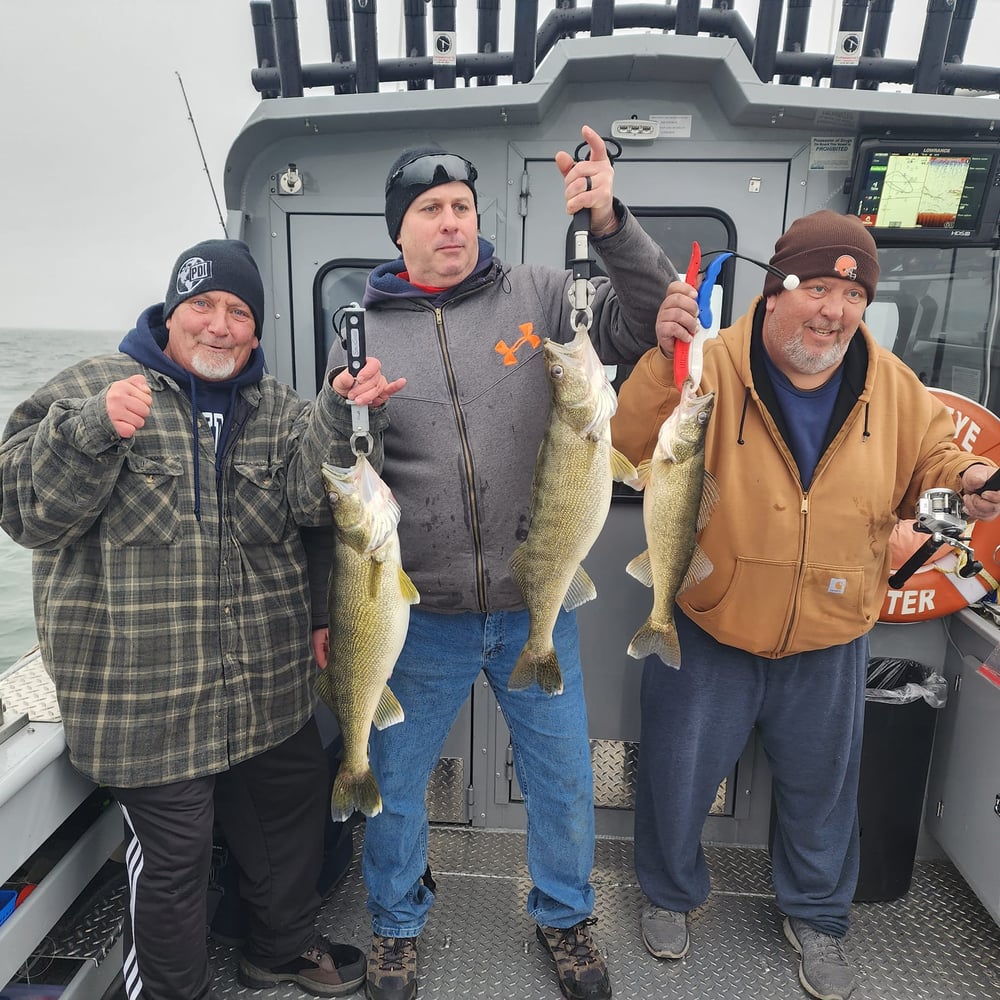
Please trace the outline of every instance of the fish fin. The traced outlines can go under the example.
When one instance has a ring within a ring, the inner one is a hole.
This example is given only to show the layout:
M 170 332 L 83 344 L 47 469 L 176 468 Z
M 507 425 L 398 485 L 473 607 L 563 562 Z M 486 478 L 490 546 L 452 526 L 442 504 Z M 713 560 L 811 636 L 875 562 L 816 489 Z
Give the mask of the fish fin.
M 612 477 L 614 481 L 623 482 L 635 489 L 640 488 L 634 484 L 638 482 L 638 473 L 635 467 L 623 453 L 612 447 L 611 452 L 611 461 Z
M 636 474 L 634 482 L 627 483 L 640 492 L 648 483 L 652 464 L 650 459 L 645 459 L 636 466 Z
M 591 420 L 583 430 L 583 436 L 587 439 L 595 442 L 600 440 L 604 431 L 617 409 L 617 397 L 613 389 L 607 386 L 607 391 L 600 392 L 594 399 L 594 408 Z
M 664 624 L 654 622 L 652 618 L 648 618 L 636 632 L 627 649 L 628 655 L 640 660 L 652 654 L 657 655 L 665 665 L 679 669 L 681 662 L 680 646 L 673 620 Z
M 333 785 L 331 796 L 331 816 L 334 821 L 343 821 L 349 818 L 356 809 L 369 817 L 377 815 L 382 809 L 382 801 L 377 782 L 373 773 L 368 766 L 362 773 L 353 773 L 346 770 L 342 765 L 339 769 Z
M 647 587 L 653 587 L 653 580 L 652 569 L 649 549 L 632 559 L 626 566 L 626 572 Z
M 314 691 L 324 703 L 332 710 L 336 712 L 335 704 L 332 691 L 332 680 L 328 671 L 324 669 L 318 672 L 314 685 Z
M 420 600 L 420 595 L 412 581 L 403 569 L 399 566 L 398 575 L 401 593 L 405 600 L 410 604 L 418 604 Z
M 387 684 L 382 693 L 374 714 L 373 723 L 377 729 L 381 730 L 398 723 L 404 721 L 405 715 L 402 707 Z
M 696 545 L 686 573 L 677 592 L 677 596 L 689 589 L 709 576 L 715 568 L 701 547 Z
M 695 527 L 696 532 L 700 532 L 708 522 L 712 513 L 720 500 L 720 494 L 717 482 L 713 474 L 706 469 L 704 476 L 700 505 Z
M 526 647 L 521 653 L 508 681 L 508 691 L 515 691 L 527 689 L 536 681 L 543 692 L 551 696 L 561 694 L 563 690 L 563 683 L 557 655 L 554 649 L 550 649 L 540 657 L 533 657 Z
M 582 566 L 578 566 L 565 595 L 562 604 L 564 610 L 570 611 L 597 597 L 596 586 Z

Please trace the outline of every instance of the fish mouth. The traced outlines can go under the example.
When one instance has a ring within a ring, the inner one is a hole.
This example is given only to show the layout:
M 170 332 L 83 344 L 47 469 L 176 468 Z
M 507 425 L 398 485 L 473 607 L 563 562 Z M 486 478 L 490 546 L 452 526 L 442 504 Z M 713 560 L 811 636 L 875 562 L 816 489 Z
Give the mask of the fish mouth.
M 360 502 L 361 515 L 357 526 L 364 525 L 368 539 L 364 552 L 376 551 L 389 540 L 396 530 L 401 514 L 400 508 L 391 491 L 363 454 L 352 467 L 339 467 L 323 462 L 321 469 L 328 496 L 333 501 L 339 502 L 356 497 Z
M 681 398 L 678 406 L 686 413 L 698 414 L 704 411 L 710 414 L 714 406 L 715 392 L 711 391 L 699 395 L 692 380 L 688 377 L 682 385 Z

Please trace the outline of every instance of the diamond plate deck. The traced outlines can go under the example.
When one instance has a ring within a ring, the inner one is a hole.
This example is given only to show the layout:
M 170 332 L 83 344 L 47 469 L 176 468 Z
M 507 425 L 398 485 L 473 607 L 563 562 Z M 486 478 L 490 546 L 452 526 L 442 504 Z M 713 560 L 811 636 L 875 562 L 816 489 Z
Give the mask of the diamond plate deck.
M 658 962 L 645 953 L 637 928 L 642 896 L 635 879 L 630 840 L 600 838 L 597 843 L 593 880 L 596 891 L 597 939 L 607 953 L 616 1000 L 801 1000 L 805 995 L 797 980 L 797 959 L 784 940 L 771 886 L 768 855 L 762 850 L 708 846 L 706 852 L 713 877 L 713 895 L 691 917 L 692 949 L 681 962 Z M 437 884 L 437 899 L 419 945 L 419 997 L 423 1000 L 485 996 L 530 1000 L 560 997 L 552 963 L 534 937 L 534 926 L 524 910 L 530 883 L 524 858 L 524 833 L 435 826 L 429 833 L 430 862 Z M 996 1000 L 1000 997 L 1000 930 L 948 861 L 916 862 L 910 893 L 897 902 L 854 905 L 846 947 L 860 974 L 853 1000 Z M 371 938 L 357 851 L 354 863 L 320 913 L 321 931 L 366 950 Z M 235 982 L 237 951 L 212 942 L 216 997 L 303 998 L 293 986 L 268 992 L 245 990 Z M 363 827 L 356 830 L 358 848 Z
M 0 680 L 0 694 L 7 710 L 12 714 L 26 713 L 31 722 L 57 722 L 62 720 L 56 697 L 55 687 L 45 668 L 39 649 L 36 647 L 16 662 L 5 672 Z

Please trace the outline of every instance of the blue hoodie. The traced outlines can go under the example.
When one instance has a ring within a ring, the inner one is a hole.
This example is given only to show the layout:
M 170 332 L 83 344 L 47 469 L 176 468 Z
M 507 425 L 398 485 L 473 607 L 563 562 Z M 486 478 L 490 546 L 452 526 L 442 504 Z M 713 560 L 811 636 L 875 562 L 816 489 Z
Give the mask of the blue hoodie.
M 258 347 L 252 351 L 244 368 L 230 379 L 215 381 L 205 381 L 178 365 L 163 352 L 168 340 L 168 331 L 163 320 L 163 303 L 148 307 L 140 316 L 135 326 L 122 340 L 118 350 L 140 363 L 174 380 L 191 401 L 194 465 L 196 490 L 195 515 L 200 520 L 200 491 L 197 487 L 199 459 L 197 418 L 200 411 L 213 431 L 216 445 L 216 478 L 218 483 L 222 473 L 222 461 L 228 436 L 230 418 L 238 391 L 241 387 L 258 383 L 266 370 L 262 349 Z

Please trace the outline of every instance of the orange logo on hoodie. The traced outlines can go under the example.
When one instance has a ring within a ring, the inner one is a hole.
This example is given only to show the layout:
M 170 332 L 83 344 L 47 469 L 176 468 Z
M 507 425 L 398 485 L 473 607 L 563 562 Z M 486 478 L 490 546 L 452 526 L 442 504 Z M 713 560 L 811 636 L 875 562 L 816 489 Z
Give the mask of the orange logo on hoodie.
M 517 364 L 516 352 L 521 346 L 528 344 L 532 349 L 536 349 L 541 343 L 541 339 L 533 333 L 533 325 L 530 321 L 519 325 L 520 337 L 510 346 L 502 339 L 497 342 L 494 349 L 502 357 L 504 366 L 512 366 Z

